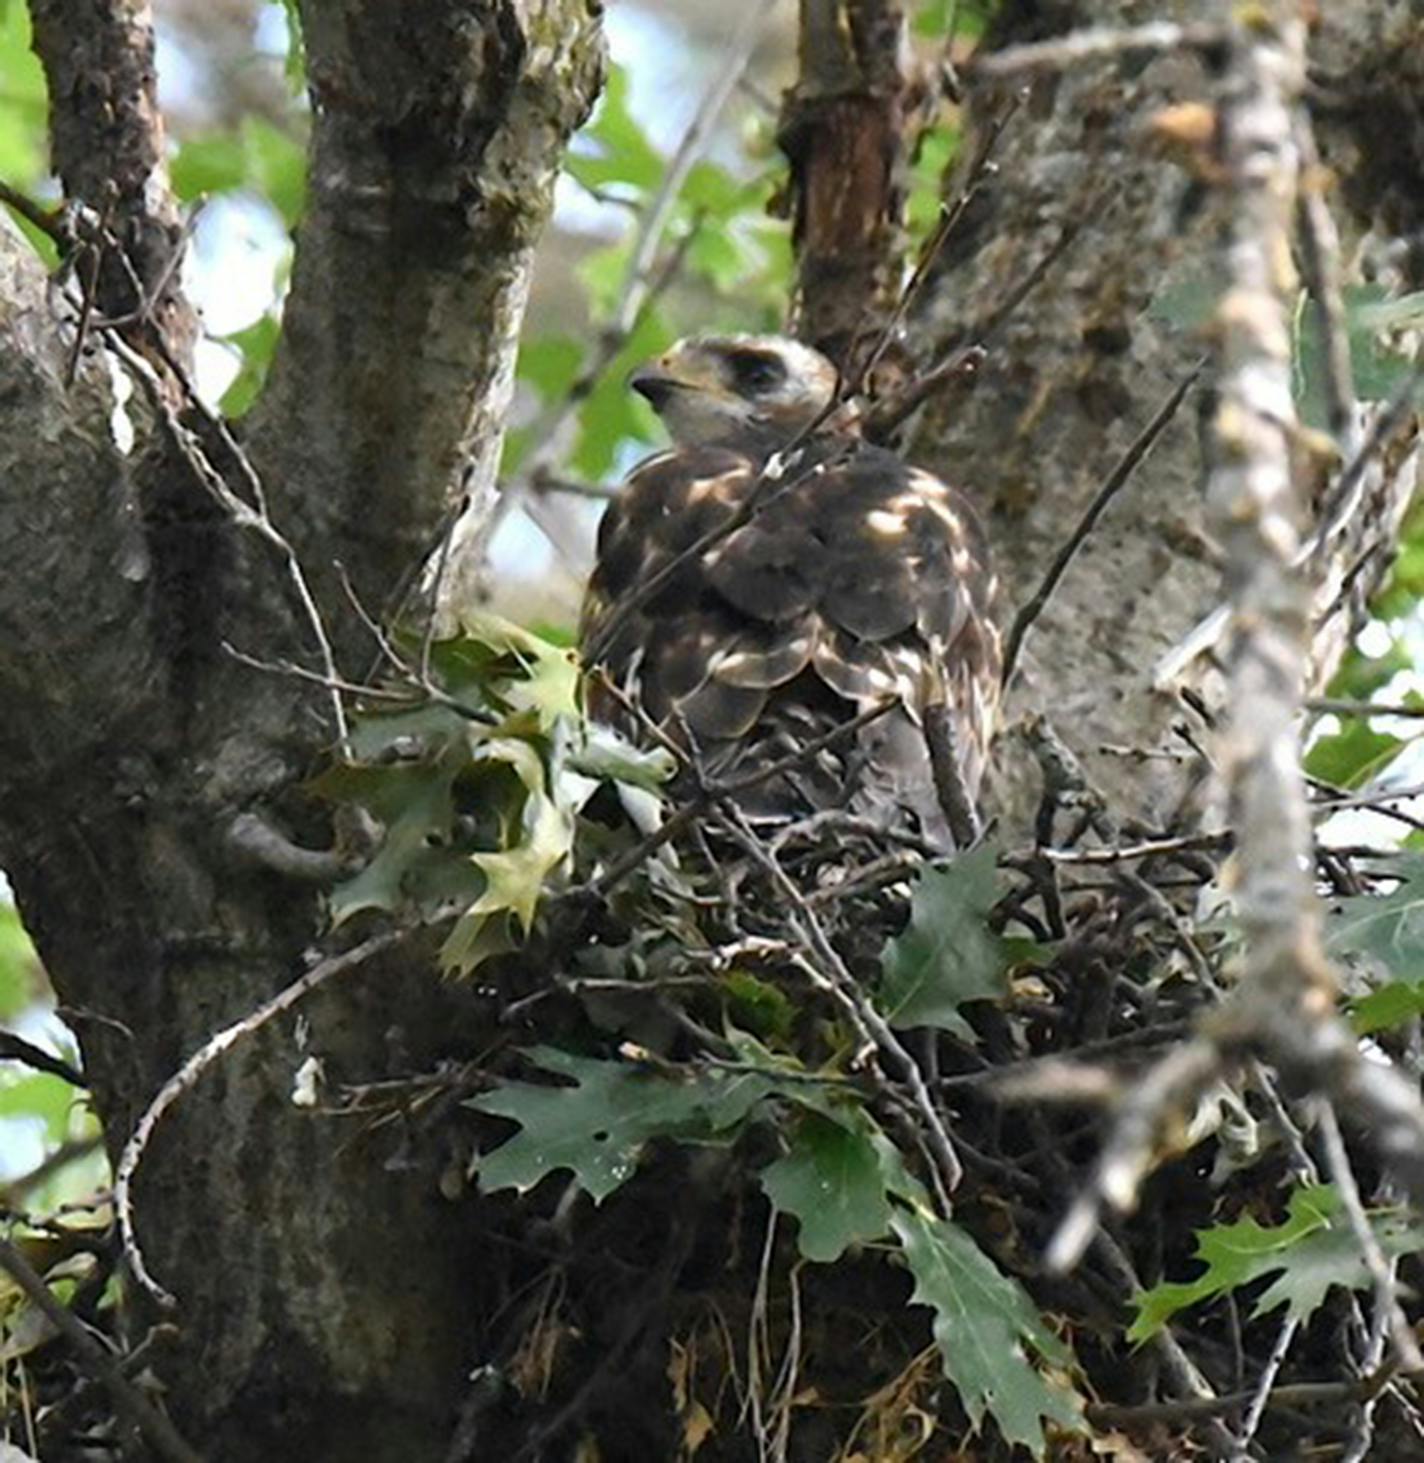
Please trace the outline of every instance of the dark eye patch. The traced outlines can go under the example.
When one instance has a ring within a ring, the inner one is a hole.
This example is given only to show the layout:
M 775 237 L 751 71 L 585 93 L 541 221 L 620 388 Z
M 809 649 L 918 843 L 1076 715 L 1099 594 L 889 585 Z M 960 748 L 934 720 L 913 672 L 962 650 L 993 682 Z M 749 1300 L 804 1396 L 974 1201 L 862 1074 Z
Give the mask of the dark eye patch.
M 734 385 L 739 392 L 758 393 L 771 390 L 783 384 L 787 376 L 786 364 L 777 356 L 758 351 L 742 350 L 733 353 L 728 357 L 732 372 Z

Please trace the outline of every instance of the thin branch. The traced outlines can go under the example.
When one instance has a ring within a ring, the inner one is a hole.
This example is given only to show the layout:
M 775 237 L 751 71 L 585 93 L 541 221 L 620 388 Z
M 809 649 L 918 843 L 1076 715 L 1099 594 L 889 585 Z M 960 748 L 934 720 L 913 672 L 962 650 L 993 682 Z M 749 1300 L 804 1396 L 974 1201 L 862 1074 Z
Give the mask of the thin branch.
M 1376 414 L 1358 447 L 1347 461 L 1329 490 L 1321 507 L 1318 524 L 1297 557 L 1297 564 L 1310 563 L 1318 567 L 1353 518 L 1363 497 L 1366 475 L 1395 434 L 1410 420 L 1417 407 L 1421 387 L 1424 383 L 1424 359 L 1420 359 L 1406 379 L 1398 385 L 1383 410 Z
M 290 541 L 275 526 L 269 516 L 262 479 L 226 424 L 204 404 L 180 363 L 157 341 L 165 363 L 181 385 L 187 406 L 198 413 L 232 455 L 253 498 L 250 504 L 233 491 L 206 453 L 196 434 L 183 423 L 168 400 L 164 384 L 148 360 L 125 342 L 116 331 L 106 332 L 106 342 L 138 379 L 173 440 L 203 486 L 238 528 L 253 532 L 278 551 L 319 651 L 342 755 L 350 757 L 350 734 L 341 692 L 335 688 L 339 679 L 332 642 L 302 565 Z
M 1374 1284 L 1377 1304 L 1386 1320 L 1398 1367 L 1407 1374 L 1424 1373 L 1424 1359 L 1412 1328 L 1400 1305 L 1391 1266 L 1383 1252 L 1365 1209 L 1333 1105 L 1327 1099 L 1318 1102 L 1317 1119 L 1329 1177 L 1339 1193 L 1367 1269 Z
M 1001 684 L 1008 686 L 1027 632 L 1043 611 L 1074 558 L 1111 502 L 1127 483 L 1136 467 L 1147 457 L 1205 368 L 1208 361 L 1204 358 L 1193 365 L 1172 390 L 1153 416 L 1125 451 L 1093 498 L 1073 532 L 1054 558 L 1038 588 L 1030 599 L 1016 614 L 1007 638 Z
M 858 391 L 871 377 L 876 367 L 893 341 L 929 279 L 934 266 L 985 182 L 996 170 L 992 160 L 998 144 L 1023 99 L 1017 94 L 991 122 L 968 169 L 965 181 L 953 204 L 942 209 L 940 218 L 927 240 L 876 344 L 856 370 L 854 390 Z
M 201 1463 L 200 1455 L 191 1448 L 168 1417 L 158 1410 L 143 1391 L 125 1375 L 121 1360 L 107 1350 L 68 1307 L 60 1303 L 20 1249 L 10 1239 L 0 1236 L 0 1266 L 71 1346 L 80 1365 L 106 1387 L 117 1411 L 141 1433 L 164 1463 Z
M 1219 24 L 1202 23 L 1183 25 L 1162 21 L 1124 28 L 1108 27 L 1083 28 L 1053 39 L 1016 46 L 975 58 L 969 70 L 970 84 L 1047 71 L 1068 69 L 1093 60 L 1114 57 L 1133 52 L 1161 52 L 1217 49 L 1228 43 L 1230 32 Z
M 10 1032 L 0 1031 L 0 1061 L 18 1061 L 35 1070 L 55 1076 L 80 1089 L 88 1089 L 88 1081 L 82 1072 L 69 1063 L 20 1036 Z
M 1297 107 L 1294 122 L 1301 177 L 1299 198 L 1301 253 L 1306 285 L 1320 312 L 1324 348 L 1321 354 L 1328 427 L 1348 459 L 1359 450 L 1358 405 L 1355 391 L 1348 326 L 1341 284 L 1340 243 L 1333 217 L 1323 195 L 1324 175 L 1308 110 Z
M 923 1124 L 922 1137 L 934 1161 L 932 1170 L 939 1196 L 948 1213 L 949 1198 L 962 1177 L 962 1167 L 920 1067 L 848 969 L 826 933 L 818 915 L 772 853 L 767 850 L 735 805 L 723 802 L 724 826 L 769 878 L 788 904 L 787 917 L 819 974 L 819 983 L 838 999 L 856 1027 L 864 1031 L 907 1087 L 915 1112 Z
M 1281 1324 L 1270 1355 L 1259 1379 L 1255 1393 L 1247 1407 L 1239 1432 L 1235 1440 L 1238 1459 L 1249 1460 L 1249 1446 L 1258 1429 L 1277 1378 L 1300 1326 L 1300 1317 L 1289 1312 Z
M 203 1074 L 232 1047 L 336 977 L 358 967 L 404 938 L 405 930 L 392 930 L 373 936 L 352 949 L 324 959 L 261 1006 L 214 1034 L 166 1081 L 142 1113 L 123 1150 L 115 1171 L 113 1202 L 125 1256 L 134 1279 L 159 1304 L 167 1309 L 177 1305 L 176 1299 L 158 1283 L 147 1268 L 135 1231 L 132 1188 L 138 1169 L 158 1123 L 171 1106 L 194 1087 Z
M 1378 716 L 1389 716 L 1414 719 L 1424 718 L 1424 706 L 1397 702 L 1377 702 L 1335 697 L 1316 697 L 1306 699 L 1303 703 L 1305 709 L 1313 713 L 1366 718 Z
M 66 221 L 64 208 L 48 208 L 6 182 L 0 180 L 0 202 L 8 206 L 38 230 L 50 238 L 63 253 L 73 246 L 74 241 L 72 232 Z
M 1188 851 L 1219 852 L 1229 847 L 1232 840 L 1229 832 L 1185 835 L 1166 838 L 1144 840 L 1138 843 L 1105 847 L 1073 848 L 1038 847 L 1030 850 L 1018 850 L 1010 859 L 1046 858 L 1052 862 L 1068 865 L 1079 864 L 1115 864 L 1133 859 L 1158 857 Z
M 1257 1388 L 1218 1396 L 1130 1405 L 1091 1403 L 1085 1408 L 1085 1416 L 1095 1425 L 1128 1429 L 1159 1424 L 1183 1424 L 1218 1419 L 1250 1406 L 1257 1396 Z M 1265 1397 L 1266 1407 L 1280 1409 L 1332 1405 L 1342 1401 L 1363 1400 L 1381 1385 L 1371 1378 L 1362 1380 L 1295 1383 L 1273 1388 Z
M 716 124 L 751 61 L 756 48 L 776 10 L 775 0 L 749 6 L 727 40 L 721 65 L 706 88 L 700 102 L 641 217 L 632 243 L 629 261 L 610 319 L 609 330 L 620 346 L 634 326 L 649 295 L 653 266 L 662 238 L 688 174 L 710 145 Z

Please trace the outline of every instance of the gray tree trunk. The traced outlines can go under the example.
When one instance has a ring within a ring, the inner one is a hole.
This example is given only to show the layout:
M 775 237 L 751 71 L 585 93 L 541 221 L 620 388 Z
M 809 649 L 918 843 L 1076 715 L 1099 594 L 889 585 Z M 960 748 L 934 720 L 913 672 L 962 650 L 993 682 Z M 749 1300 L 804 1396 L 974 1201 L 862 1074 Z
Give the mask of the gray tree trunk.
M 316 846 L 332 836 L 299 787 L 332 744 L 325 694 L 239 666 L 219 646 L 310 661 L 313 627 L 293 596 L 281 546 L 237 528 L 205 492 L 188 459 L 199 453 L 249 502 L 253 485 L 180 389 L 190 321 L 176 304 L 129 334 L 156 380 L 131 456 L 114 446 L 107 368 L 90 354 L 65 388 L 74 329 L 55 318 L 40 263 L 7 221 L 0 225 L 0 669 L 0 855 L 61 1000 L 71 1011 L 111 1154 L 116 1157 L 137 1115 L 187 1054 L 298 975 L 324 920 L 314 892 L 246 858 L 230 837 L 237 816 L 253 811 Z M 309 571 L 338 656 L 356 669 L 371 653 L 332 573 L 341 560 L 362 600 L 378 609 L 417 565 L 462 490 L 467 463 L 478 475 L 497 459 L 533 245 L 545 221 L 563 145 L 596 96 L 603 59 L 597 7 L 589 1 L 311 0 L 302 6 L 314 110 L 310 206 L 271 385 L 250 420 L 247 441 L 276 523 Z M 443 1456 L 469 1369 L 470 1316 L 495 1304 L 474 1225 L 437 1187 L 450 1155 L 421 1133 L 303 1117 L 288 1099 L 300 1052 L 289 1022 L 258 1035 L 178 1107 L 157 1137 L 137 1183 L 138 1228 L 150 1266 L 178 1296 L 179 1343 L 158 1362 L 178 1424 L 208 1459 L 408 1460 Z M 59 7 L 36 2 L 36 43 L 51 78 L 57 163 L 72 194 L 101 212 L 110 180 L 121 190 L 108 259 L 121 239 L 145 279 L 162 274 L 170 222 L 146 8 L 104 3 Z M 439 982 L 428 952 L 415 947 L 364 969 L 339 994 L 311 1005 L 312 1046 L 336 1082 L 430 1068 L 472 1039 L 470 1000 Z M 93 105 L 82 84 L 101 58 L 111 105 Z M 111 315 L 133 301 L 99 298 Z
M 1208 317 L 1211 285 L 1204 266 L 1221 221 L 1212 211 L 1209 147 L 1173 150 L 1162 136 L 1166 110 L 1207 95 L 1201 56 L 1181 50 L 1126 52 L 974 89 L 965 160 L 1019 99 L 994 153 L 998 174 L 984 183 L 942 255 L 912 323 L 912 342 L 921 361 L 941 360 L 976 338 L 1042 261 L 1063 250 L 992 342 L 973 388 L 952 390 L 930 405 L 909 444 L 910 455 L 968 490 L 987 517 L 1009 609 L 1027 602 L 1124 451 L 1208 345 L 1184 319 L 1194 297 L 1198 321 Z M 1204 534 L 1198 388 L 1083 545 L 1025 643 L 996 753 L 996 801 L 1012 840 L 1023 837 L 1041 785 L 1022 733 L 1045 714 L 1117 813 L 1157 827 L 1193 813 L 1182 805 L 1197 761 L 1177 725 L 1199 744 L 1207 728 L 1180 691 L 1218 694 L 1210 654 L 1183 658 L 1175 675 L 1158 678 L 1163 661 L 1220 602 L 1219 554 Z M 1361 3 L 1322 7 L 1312 49 L 1316 125 L 1350 278 L 1416 290 L 1424 158 L 1410 138 L 1424 98 L 1409 6 Z M 1415 456 L 1393 453 L 1322 580 L 1316 680 L 1326 681 L 1389 562 L 1394 529 L 1415 485 Z M 985 45 L 994 49 L 1095 27 L 1210 19 L 1211 6 L 1017 0 L 1004 6 Z M 1339 596 L 1342 574 L 1363 560 L 1351 592 Z

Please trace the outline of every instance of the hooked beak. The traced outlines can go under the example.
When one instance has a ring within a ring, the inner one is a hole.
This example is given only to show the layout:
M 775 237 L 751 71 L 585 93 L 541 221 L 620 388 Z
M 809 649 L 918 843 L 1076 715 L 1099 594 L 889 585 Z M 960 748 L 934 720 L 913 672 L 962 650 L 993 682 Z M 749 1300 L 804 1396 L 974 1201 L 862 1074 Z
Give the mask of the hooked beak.
M 630 388 L 643 396 L 656 412 L 661 412 L 673 392 L 686 384 L 673 376 L 656 361 L 637 368 L 628 378 Z

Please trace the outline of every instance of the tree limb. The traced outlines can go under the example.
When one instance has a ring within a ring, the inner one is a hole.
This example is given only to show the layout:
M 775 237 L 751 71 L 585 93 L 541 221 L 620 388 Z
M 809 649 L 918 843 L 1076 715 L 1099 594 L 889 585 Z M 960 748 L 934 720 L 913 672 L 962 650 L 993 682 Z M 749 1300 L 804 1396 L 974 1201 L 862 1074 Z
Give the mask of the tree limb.
M 791 164 L 791 188 L 794 201 L 793 235 L 799 269 L 794 310 L 796 333 L 823 350 L 845 369 L 861 347 L 868 348 L 897 305 L 903 249 L 905 75 L 901 67 L 905 18 L 900 0 L 801 0 L 798 84 L 787 96 L 778 139 Z
M 85 366 L 66 393 L 67 353 L 50 316 L 45 271 L 28 243 L 7 217 L 0 219 L 0 481 L 0 700 L 28 708 L 25 718 L 5 718 L 0 744 L 12 750 L 4 759 L 6 777 L 62 762 L 112 732 L 114 721 L 151 713 L 162 677 L 146 631 L 146 556 L 129 481 L 130 467 L 113 442 L 108 423 L 113 404 L 104 371 Z
M 250 450 L 281 507 L 277 515 L 333 605 L 341 602 L 326 565 L 341 559 L 363 604 L 381 606 L 401 576 L 433 546 L 447 508 L 466 494 L 473 528 L 489 509 L 535 241 L 547 216 L 562 146 L 589 109 L 601 78 L 603 51 L 594 1 L 408 0 L 396 7 L 381 0 L 305 0 L 301 7 L 314 118 L 310 152 L 310 211 L 302 224 L 284 326 L 266 391 L 252 412 Z
M 30 0 L 34 48 L 43 65 L 48 83 L 52 160 L 68 199 L 86 205 L 115 235 L 137 278 L 138 290 L 116 257 L 98 258 L 96 301 L 105 315 L 120 316 L 134 312 L 149 289 L 154 292 L 146 313 L 174 354 L 189 362 L 198 327 L 195 312 L 184 296 L 175 260 L 184 245 L 184 224 L 168 181 L 164 124 L 158 107 L 152 11 L 144 0 Z M 89 246 L 103 252 L 97 240 Z

